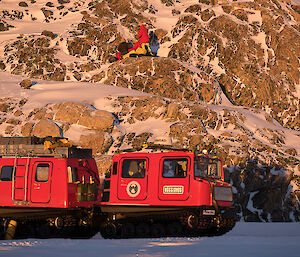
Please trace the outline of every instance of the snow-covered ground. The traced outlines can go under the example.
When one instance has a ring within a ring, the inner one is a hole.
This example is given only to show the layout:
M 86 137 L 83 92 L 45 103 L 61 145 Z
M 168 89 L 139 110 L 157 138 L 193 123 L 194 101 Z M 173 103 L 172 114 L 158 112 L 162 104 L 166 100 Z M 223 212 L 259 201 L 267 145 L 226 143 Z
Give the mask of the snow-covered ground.
M 153 256 L 157 257 L 168 256 L 184 257 L 193 256 L 227 257 L 298 257 L 300 250 L 300 223 L 249 223 L 239 222 L 232 231 L 225 235 L 220 237 L 184 238 L 139 239 L 107 240 L 102 239 L 100 235 L 96 235 L 93 239 L 85 240 L 57 239 L 50 239 L 46 240 L 34 239 L 6 241 L 0 241 L 0 256 L 22 256 L 58 257 L 63 256 L 82 257 L 103 256 L 111 257 L 115 256 L 126 257 L 135 256 L 144 257 Z

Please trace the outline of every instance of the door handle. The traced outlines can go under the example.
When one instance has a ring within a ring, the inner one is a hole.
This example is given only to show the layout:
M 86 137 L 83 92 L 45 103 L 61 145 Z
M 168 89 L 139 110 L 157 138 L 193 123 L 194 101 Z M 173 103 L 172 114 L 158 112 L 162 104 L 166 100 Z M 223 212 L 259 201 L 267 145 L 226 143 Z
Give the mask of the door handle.
M 33 188 L 36 190 L 40 189 L 40 184 L 34 184 Z

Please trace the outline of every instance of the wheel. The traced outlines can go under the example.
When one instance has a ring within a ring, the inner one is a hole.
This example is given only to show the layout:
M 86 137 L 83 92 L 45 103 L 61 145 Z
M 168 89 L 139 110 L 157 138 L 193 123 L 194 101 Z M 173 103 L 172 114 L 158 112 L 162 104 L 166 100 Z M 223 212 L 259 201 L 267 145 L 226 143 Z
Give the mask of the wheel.
M 122 238 L 130 238 L 134 236 L 135 234 L 135 226 L 131 223 L 125 223 L 124 225 L 123 223 L 121 230 Z
M 182 232 L 182 225 L 178 222 L 172 222 L 167 225 L 167 235 L 172 236 L 180 236 Z
M 98 231 L 94 228 L 90 227 L 79 226 L 81 227 L 74 228 L 71 235 L 70 234 L 70 238 L 75 239 L 89 239 L 96 235 Z
M 21 224 L 21 225 L 17 227 L 16 236 L 16 238 L 21 239 L 29 238 L 33 238 L 36 237 L 36 231 L 34 227 L 31 223 L 27 224 Z
M 196 229 L 198 225 L 199 221 L 197 216 L 194 214 L 190 214 L 187 218 L 187 224 L 190 229 Z
M 108 238 L 112 238 L 116 237 L 117 229 L 115 224 L 111 223 L 107 223 L 102 226 L 104 227 L 101 227 L 100 232 L 103 238 L 108 239 Z
M 5 219 L 2 219 L 0 222 L 0 240 L 3 240 L 5 235 L 6 228 L 7 222 Z
M 165 229 L 163 225 L 161 224 L 156 223 L 152 225 L 151 228 L 151 236 L 154 237 L 161 237 L 165 236 Z
M 186 226 L 184 226 L 184 230 L 183 232 L 184 236 L 191 237 L 199 236 L 198 225 L 199 225 L 199 221 L 198 216 L 197 216 L 193 213 L 189 213 L 186 217 L 185 222 Z
M 41 224 L 37 229 L 36 233 L 38 238 L 40 238 L 44 239 L 49 238 L 50 234 L 50 228 L 48 224 Z
M 136 225 L 136 233 L 137 237 L 148 237 L 150 233 L 148 232 L 150 232 L 149 225 L 145 223 L 140 223 Z

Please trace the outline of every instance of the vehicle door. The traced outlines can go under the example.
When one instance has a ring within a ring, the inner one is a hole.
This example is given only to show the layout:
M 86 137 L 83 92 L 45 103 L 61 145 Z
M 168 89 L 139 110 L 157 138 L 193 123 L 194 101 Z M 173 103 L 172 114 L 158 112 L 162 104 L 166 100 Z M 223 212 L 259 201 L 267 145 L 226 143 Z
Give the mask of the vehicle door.
M 158 196 L 160 200 L 176 200 L 180 201 L 188 199 L 190 192 L 190 173 L 191 161 L 189 157 L 165 157 L 160 160 L 159 182 L 159 187 Z
M 117 195 L 119 200 L 145 200 L 147 196 L 148 186 L 148 168 L 149 162 L 147 158 L 122 158 L 120 161 L 118 176 L 118 191 Z
M 53 164 L 50 162 L 36 162 L 33 167 L 31 189 L 31 202 L 40 203 L 47 203 L 50 201 L 51 195 L 51 186 L 52 176 Z

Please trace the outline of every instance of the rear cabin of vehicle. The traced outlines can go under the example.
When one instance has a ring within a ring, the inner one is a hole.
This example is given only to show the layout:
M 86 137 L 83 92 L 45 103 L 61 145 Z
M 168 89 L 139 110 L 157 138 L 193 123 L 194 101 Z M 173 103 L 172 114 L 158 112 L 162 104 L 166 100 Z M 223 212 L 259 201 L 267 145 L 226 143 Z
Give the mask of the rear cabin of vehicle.
M 95 182 L 94 175 L 87 171 L 86 167 L 95 171 L 95 163 L 89 159 L 82 160 L 75 158 L 36 157 L 2 157 L 0 160 L 0 195 L 1 193 L 0 203 L 1 209 L 10 207 L 25 208 L 45 207 L 50 208 L 61 208 L 86 207 L 100 200 L 99 193 L 97 196 L 95 190 L 88 195 L 88 191 L 78 190 L 82 185 L 91 185 Z
M 70 221 L 77 223 L 88 218 L 85 211 L 95 206 L 100 204 L 101 198 L 99 177 L 95 161 L 92 157 L 91 149 L 82 149 L 63 145 L 59 143 L 56 147 L 45 148 L 45 143 L 50 141 L 36 142 L 37 138 L 1 138 L 0 143 L 0 216 L 4 221 L 12 219 L 17 220 L 19 224 L 24 222 L 30 224 L 29 220 L 39 220 L 39 224 L 31 222 L 32 227 L 39 226 L 41 223 L 45 225 L 56 222 L 56 227 L 70 226 Z

